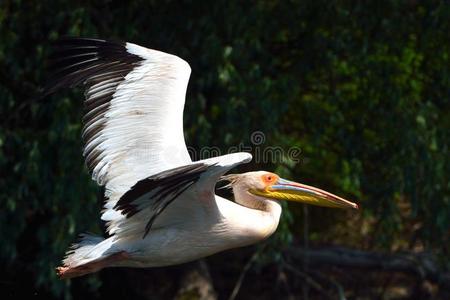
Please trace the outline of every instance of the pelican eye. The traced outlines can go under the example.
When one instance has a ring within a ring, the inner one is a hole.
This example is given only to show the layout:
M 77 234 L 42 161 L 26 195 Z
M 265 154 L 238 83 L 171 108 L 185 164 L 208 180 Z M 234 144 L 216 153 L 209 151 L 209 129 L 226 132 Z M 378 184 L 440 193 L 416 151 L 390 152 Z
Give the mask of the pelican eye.
M 266 174 L 262 176 L 262 179 L 264 183 L 268 185 L 271 184 L 275 183 L 278 178 L 278 176 L 274 174 L 270 173 L 268 174 Z

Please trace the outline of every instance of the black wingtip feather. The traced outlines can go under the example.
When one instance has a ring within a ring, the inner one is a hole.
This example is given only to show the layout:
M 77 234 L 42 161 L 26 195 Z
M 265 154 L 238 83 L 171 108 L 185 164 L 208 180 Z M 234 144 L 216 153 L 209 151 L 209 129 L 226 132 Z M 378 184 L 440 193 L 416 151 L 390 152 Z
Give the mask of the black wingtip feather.
M 127 72 L 131 71 L 135 67 L 135 63 L 144 60 L 140 57 L 126 51 L 126 43 L 116 41 L 90 38 L 64 37 L 53 42 L 53 51 L 50 57 L 49 67 L 53 74 L 52 79 L 46 87 L 47 92 L 51 93 L 61 88 L 68 87 L 72 87 L 81 83 L 88 83 L 90 77 L 101 74 L 112 65 L 116 65 L 120 64 L 122 69 Z
M 102 120 L 104 115 L 108 109 L 109 104 L 118 85 L 124 80 L 125 76 L 135 68 L 144 59 L 127 51 L 125 42 L 93 38 L 75 37 L 62 37 L 52 43 L 52 53 L 50 56 L 49 67 L 51 74 L 50 79 L 44 89 L 43 89 L 39 98 L 43 98 L 61 89 L 84 85 L 88 91 L 94 84 L 97 84 L 96 89 L 100 92 L 104 91 L 101 97 L 92 93 L 87 98 L 85 102 L 85 113 L 83 133 L 83 138 L 85 145 L 89 145 L 94 137 L 104 128 L 104 122 L 96 122 L 93 129 L 93 121 Z M 85 151 L 86 162 L 90 172 L 92 172 L 102 156 L 98 153 L 96 149 L 90 145 L 89 151 Z M 102 81 L 113 78 L 117 78 L 114 85 L 101 85 Z

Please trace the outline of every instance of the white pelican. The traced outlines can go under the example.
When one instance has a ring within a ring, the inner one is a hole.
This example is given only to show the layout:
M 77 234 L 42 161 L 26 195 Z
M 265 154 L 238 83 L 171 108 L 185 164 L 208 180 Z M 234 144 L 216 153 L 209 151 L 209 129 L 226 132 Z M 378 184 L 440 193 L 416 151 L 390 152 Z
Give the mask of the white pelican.
M 249 162 L 252 157 L 249 153 L 235 153 L 194 162 L 189 157 L 183 134 L 183 111 L 186 91 L 191 70 L 188 63 L 176 56 L 132 44 L 97 39 L 67 38 L 56 42 L 52 68 L 56 70 L 54 78 L 47 87 L 47 94 L 62 88 L 82 84 L 86 88 L 84 125 L 82 134 L 86 164 L 94 179 L 100 185 L 104 185 L 106 200 L 101 218 L 107 222 L 107 238 L 84 234 L 78 243 L 74 244 L 57 270 L 61 278 L 71 278 L 94 272 L 106 267 L 152 267 L 174 265 L 198 259 L 228 249 L 252 244 L 267 238 L 276 230 L 281 212 L 280 199 L 338 208 L 358 208 L 355 204 L 323 190 L 283 179 L 273 173 L 262 171 L 222 176 L 236 165 Z M 215 185 L 221 178 L 229 182 L 234 194 L 234 202 L 215 195 Z

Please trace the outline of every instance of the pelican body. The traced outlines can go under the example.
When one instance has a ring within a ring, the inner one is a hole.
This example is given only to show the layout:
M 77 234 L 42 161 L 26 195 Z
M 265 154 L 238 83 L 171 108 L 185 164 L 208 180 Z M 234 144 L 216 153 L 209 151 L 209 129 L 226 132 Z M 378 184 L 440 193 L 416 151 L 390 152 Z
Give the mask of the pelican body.
M 286 180 L 271 172 L 261 171 L 224 175 L 238 164 L 250 162 L 253 157 L 248 153 L 235 153 L 193 162 L 188 155 L 183 133 L 183 113 L 186 90 L 191 70 L 187 62 L 173 55 L 132 44 L 98 39 L 66 38 L 55 43 L 55 50 L 52 57 L 54 76 L 46 88 L 47 95 L 61 88 L 81 85 L 85 88 L 83 140 L 86 164 L 94 180 L 100 185 L 105 186 L 105 203 L 101 218 L 107 222 L 106 237 L 83 234 L 80 240 L 71 247 L 57 272 L 61 278 L 71 278 L 95 272 L 107 267 L 137 267 L 142 268 L 174 265 L 198 259 L 228 249 L 249 245 L 267 238 L 277 229 L 281 213 L 280 201 L 287 200 L 336 208 L 357 208 L 356 204 L 314 187 Z M 234 194 L 234 202 L 215 195 L 215 184 L 221 180 L 227 181 Z

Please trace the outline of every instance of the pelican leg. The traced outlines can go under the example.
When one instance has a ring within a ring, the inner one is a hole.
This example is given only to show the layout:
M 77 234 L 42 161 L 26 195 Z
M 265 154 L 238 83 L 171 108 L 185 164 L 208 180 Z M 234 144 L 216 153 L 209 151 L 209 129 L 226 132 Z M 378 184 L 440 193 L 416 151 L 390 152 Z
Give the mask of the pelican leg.
M 61 266 L 56 269 L 57 274 L 61 279 L 65 279 L 77 277 L 92 273 L 99 271 L 104 268 L 112 265 L 117 262 L 129 259 L 129 255 L 126 251 L 122 251 L 117 253 L 110 255 L 102 259 L 93 261 L 79 266 L 74 267 L 66 266 Z

